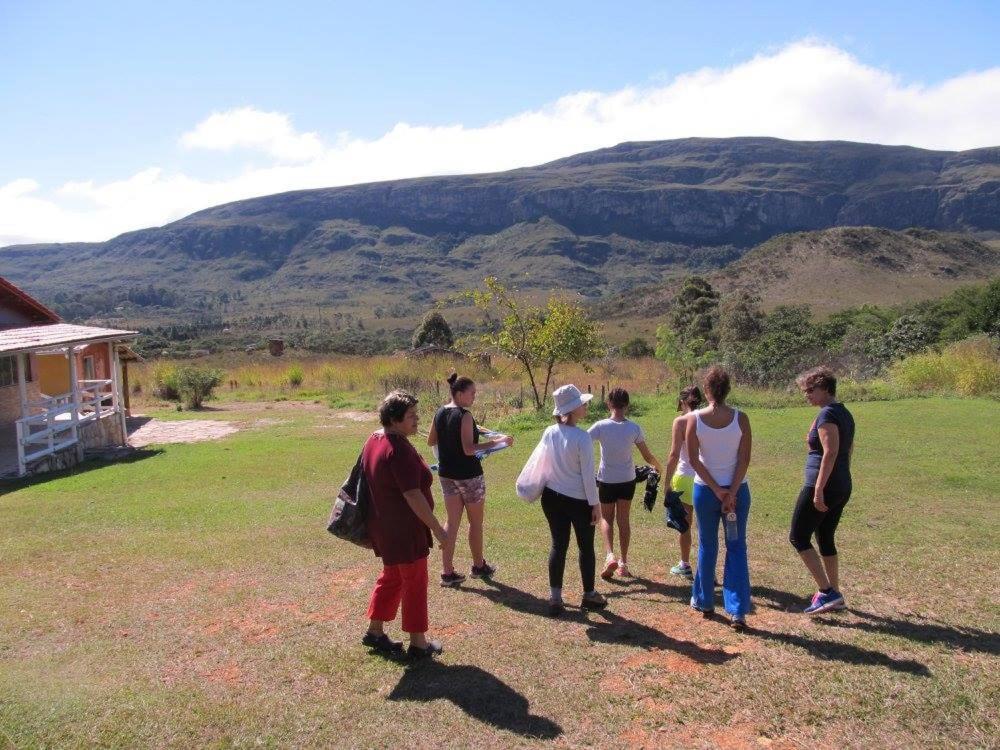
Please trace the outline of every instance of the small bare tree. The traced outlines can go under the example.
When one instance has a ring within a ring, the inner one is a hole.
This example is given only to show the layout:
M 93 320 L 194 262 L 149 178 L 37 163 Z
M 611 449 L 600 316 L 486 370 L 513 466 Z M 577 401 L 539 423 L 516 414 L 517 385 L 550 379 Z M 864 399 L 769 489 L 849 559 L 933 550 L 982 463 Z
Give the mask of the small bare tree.
M 507 288 L 495 276 L 484 279 L 484 288 L 467 292 L 467 296 L 485 313 L 488 331 L 479 338 L 483 345 L 519 361 L 529 381 L 536 410 L 544 409 L 556 364 L 562 362 L 578 362 L 587 367 L 587 360 L 601 355 L 604 348 L 594 323 L 579 303 L 563 298 L 551 297 L 545 306 L 532 305 Z

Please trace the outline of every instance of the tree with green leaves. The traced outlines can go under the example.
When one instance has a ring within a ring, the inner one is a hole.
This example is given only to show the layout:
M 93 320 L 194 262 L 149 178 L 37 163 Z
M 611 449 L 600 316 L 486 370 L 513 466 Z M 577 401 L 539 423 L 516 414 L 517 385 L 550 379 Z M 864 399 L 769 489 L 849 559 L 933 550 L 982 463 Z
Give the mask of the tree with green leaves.
M 480 337 L 483 346 L 515 359 L 520 363 L 529 381 L 536 409 L 543 409 L 547 399 L 556 365 L 565 362 L 583 363 L 586 368 L 587 360 L 601 355 L 604 349 L 595 325 L 579 303 L 564 298 L 550 297 L 545 306 L 533 305 L 506 287 L 494 276 L 484 279 L 484 288 L 467 292 L 466 296 L 485 313 L 488 331 Z
M 681 344 L 695 355 L 702 355 L 714 349 L 718 343 L 716 328 L 718 320 L 719 294 L 705 278 L 698 276 L 691 276 L 686 278 L 672 303 L 667 322 L 676 334 Z
M 718 318 L 719 295 L 703 277 L 691 276 L 685 280 L 673 301 L 665 324 L 658 326 L 656 333 L 656 356 L 667 364 L 677 376 L 680 383 L 690 382 L 696 371 L 715 359 L 718 336 L 716 329 Z
M 454 343 L 454 337 L 451 328 L 441 313 L 437 311 L 430 311 L 425 316 L 421 324 L 414 333 L 411 344 L 414 349 L 428 345 L 433 345 L 445 348 L 451 348 Z
M 761 308 L 761 298 L 743 291 L 739 291 L 722 299 L 719 309 L 719 316 L 717 330 L 719 348 L 723 356 L 738 351 L 759 337 L 763 331 L 765 316 Z

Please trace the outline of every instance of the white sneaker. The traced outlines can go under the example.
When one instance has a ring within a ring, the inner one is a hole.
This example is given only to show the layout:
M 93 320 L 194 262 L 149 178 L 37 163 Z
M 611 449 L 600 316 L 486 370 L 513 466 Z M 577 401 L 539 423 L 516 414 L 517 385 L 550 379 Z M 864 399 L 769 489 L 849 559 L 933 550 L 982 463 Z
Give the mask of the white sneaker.
M 608 581 L 612 580 L 614 572 L 618 569 L 619 564 L 613 553 L 609 553 L 607 556 L 605 565 L 601 573 L 601 578 Z

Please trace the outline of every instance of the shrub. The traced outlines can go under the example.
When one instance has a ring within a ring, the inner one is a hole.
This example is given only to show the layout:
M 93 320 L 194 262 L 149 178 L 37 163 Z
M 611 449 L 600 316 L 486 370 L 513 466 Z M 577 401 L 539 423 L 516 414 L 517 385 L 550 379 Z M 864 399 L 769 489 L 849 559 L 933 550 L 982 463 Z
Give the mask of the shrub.
M 178 391 L 186 406 L 193 409 L 200 408 L 204 400 L 211 397 L 213 391 L 222 381 L 223 373 L 219 370 L 201 368 L 190 366 L 177 369 L 176 376 L 176 382 Z
M 640 337 L 634 337 L 620 346 L 619 349 L 620 356 L 631 358 L 637 358 L 653 356 L 655 352 L 654 348 L 645 340 Z
M 451 348 L 454 343 L 454 336 L 449 325 L 443 316 L 438 311 L 431 311 L 425 316 L 420 325 L 413 335 L 411 345 L 415 349 L 427 345 L 434 345 L 444 348 Z
M 293 365 L 286 370 L 285 379 L 289 386 L 295 388 L 301 386 L 304 380 L 304 373 L 303 368 L 299 365 Z
M 153 365 L 151 376 L 153 387 L 153 394 L 158 398 L 169 400 L 178 400 L 180 397 L 177 380 L 177 369 L 175 365 L 166 362 L 158 361 Z
M 927 352 L 909 356 L 893 365 L 890 370 L 891 378 L 904 387 L 921 392 L 949 392 L 968 396 L 983 395 L 1000 391 L 1000 359 L 995 342 L 985 335 L 979 335 L 954 344 L 941 352 Z

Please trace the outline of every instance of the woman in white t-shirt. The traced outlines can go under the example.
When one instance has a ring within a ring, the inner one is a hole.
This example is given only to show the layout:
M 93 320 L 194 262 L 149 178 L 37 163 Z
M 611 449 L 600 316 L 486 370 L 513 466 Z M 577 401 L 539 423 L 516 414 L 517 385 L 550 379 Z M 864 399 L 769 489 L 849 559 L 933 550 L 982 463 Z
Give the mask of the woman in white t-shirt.
M 606 561 L 600 577 L 610 581 L 617 569 L 622 576 L 632 576 L 627 563 L 631 532 L 630 525 L 630 511 L 636 488 L 635 467 L 633 461 L 633 448 L 638 448 L 646 462 L 662 473 L 662 466 L 646 445 L 644 434 L 640 426 L 626 417 L 630 400 L 628 392 L 622 388 L 615 388 L 608 393 L 607 402 L 611 417 L 595 422 L 587 432 L 601 447 L 601 458 L 597 476 L 597 483 L 602 515 L 601 530 L 606 552 Z M 621 555 L 617 558 L 614 551 L 614 523 L 618 522 Z

